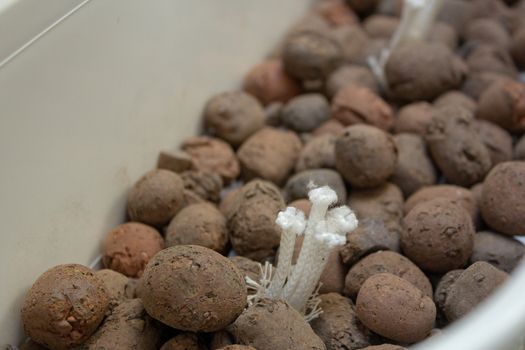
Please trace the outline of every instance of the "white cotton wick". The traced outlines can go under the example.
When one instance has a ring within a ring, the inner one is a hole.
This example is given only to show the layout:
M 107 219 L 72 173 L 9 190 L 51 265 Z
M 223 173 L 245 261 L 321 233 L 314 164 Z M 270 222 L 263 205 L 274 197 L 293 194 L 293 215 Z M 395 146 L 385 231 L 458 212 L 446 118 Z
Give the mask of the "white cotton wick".
M 276 220 L 276 224 L 280 226 L 284 231 L 293 233 L 296 235 L 300 235 L 304 232 L 306 225 L 306 219 L 304 213 L 300 210 L 296 208 L 292 207 L 287 207 L 285 211 L 279 212 Z
M 346 234 L 354 230 L 358 226 L 358 221 L 354 212 L 347 206 L 341 206 L 332 209 L 328 211 L 326 218 L 327 228 L 327 232 L 334 232 L 338 234 L 346 236 Z

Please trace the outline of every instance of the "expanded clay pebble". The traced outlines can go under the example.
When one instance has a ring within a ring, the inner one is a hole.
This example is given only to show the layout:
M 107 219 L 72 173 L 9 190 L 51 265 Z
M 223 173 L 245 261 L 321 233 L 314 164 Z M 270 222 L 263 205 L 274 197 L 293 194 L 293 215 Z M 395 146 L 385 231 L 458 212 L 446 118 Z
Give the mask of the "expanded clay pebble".
M 332 26 L 336 27 L 348 25 L 352 25 L 357 24 L 359 20 L 355 13 L 345 4 L 343 0 L 325 0 L 315 4 L 313 9 L 329 22 Z
M 515 81 L 506 80 L 494 83 L 487 89 L 483 93 L 480 98 L 478 108 L 477 117 L 494 123 L 512 132 L 520 132 L 525 131 L 525 85 Z
M 227 253 L 228 233 L 226 218 L 218 209 L 214 204 L 203 202 L 205 203 L 194 204 L 183 208 L 172 220 L 166 230 L 165 238 L 167 247 L 177 245 L 199 245 L 216 251 L 222 254 Z
M 501 74 L 506 76 L 509 78 L 514 78 L 518 73 L 513 61 L 508 51 L 499 47 L 492 46 L 492 45 L 481 44 L 479 45 L 473 45 L 473 46 L 466 56 L 465 61 L 468 67 L 469 74 L 474 74 L 482 72 L 492 72 Z
M 245 345 L 244 345 L 232 344 L 234 345 L 230 345 L 217 349 L 220 350 L 258 350 L 253 347 Z
M 364 66 L 347 64 L 340 67 L 331 74 L 328 79 L 326 85 L 326 92 L 329 97 L 336 96 L 337 92 L 348 85 L 355 85 L 367 88 L 378 95 L 380 89 L 379 84 L 376 79 L 371 70 Z
M 447 47 L 439 44 L 433 44 L 421 42 L 412 42 L 394 49 L 391 54 L 386 64 L 385 69 L 386 80 L 388 81 L 389 91 L 393 98 L 407 102 L 419 100 L 432 100 L 447 91 L 456 88 L 460 86 L 466 74 L 467 69 L 464 63 L 459 60 Z
M 456 280 L 449 288 L 445 302 L 445 313 L 449 321 L 453 321 L 458 319 L 465 315 L 486 298 L 503 283 L 507 280 L 508 274 L 485 262 L 476 262 L 467 268 Z
M 263 299 L 246 309 L 235 321 L 228 329 L 233 334 L 236 341 L 241 344 L 253 346 L 258 350 L 274 350 L 278 349 L 301 350 L 325 350 L 326 347 L 322 340 L 315 334 L 309 324 L 305 321 L 303 316 L 286 302 L 282 300 Z
M 475 100 L 479 101 L 480 97 L 486 89 L 490 87 L 494 82 L 501 81 L 509 81 L 510 78 L 500 73 L 485 71 L 484 72 L 472 73 L 468 75 L 461 89 L 463 92 Z
M 265 118 L 264 111 L 261 104 L 252 96 L 244 92 L 225 92 L 214 96 L 206 103 L 204 114 L 204 120 L 205 128 L 213 134 L 225 140 L 234 146 L 238 146 L 246 139 L 264 126 L 265 122 Z
M 286 102 L 300 93 L 300 86 L 296 81 L 285 72 L 281 59 L 269 59 L 258 64 L 251 69 L 244 78 L 243 89 L 252 95 L 258 98 L 263 105 L 267 105 L 272 102 Z
M 442 22 L 437 22 L 433 24 L 428 37 L 429 42 L 438 44 L 442 44 L 446 46 L 453 51 L 457 48 L 458 44 L 458 34 L 454 28 L 450 25 Z
M 525 246 L 519 240 L 490 231 L 483 231 L 476 233 L 474 240 L 474 246 L 472 255 L 470 259 L 472 263 L 479 261 L 484 261 L 489 263 L 501 270 L 510 274 L 520 262 L 525 254 Z
M 25 334 L 38 343 L 52 350 L 68 349 L 81 344 L 93 334 L 103 319 L 109 306 L 109 297 L 103 282 L 96 276 L 92 270 L 84 266 L 76 264 L 57 265 L 43 273 L 36 281 L 26 294 L 21 309 L 21 317 Z
M 371 38 L 380 38 L 389 39 L 392 37 L 398 26 L 400 21 L 399 18 L 383 15 L 374 14 L 366 18 L 363 22 L 363 28 Z
M 487 176 L 483 184 L 481 211 L 484 221 L 492 228 L 502 233 L 509 235 L 525 235 L 525 205 L 522 204 L 525 197 L 525 162 L 514 161 L 512 162 L 503 162 L 494 167 Z
M 311 322 L 311 326 L 314 331 L 323 341 L 327 350 L 338 350 L 347 349 L 351 350 L 360 349 L 369 345 L 371 334 L 361 323 L 356 316 L 355 308 L 351 300 L 342 296 L 337 293 L 329 293 L 318 296 L 321 302 L 320 307 L 323 311 L 320 316 Z
M 328 186 L 336 192 L 338 200 L 338 204 L 342 204 L 346 203 L 347 193 L 346 187 L 340 174 L 334 170 L 328 169 L 314 169 L 310 170 L 306 170 L 298 173 L 289 178 L 283 189 L 283 194 L 287 203 L 297 199 L 308 198 L 308 192 L 311 190 L 310 185 L 312 184 L 317 187 Z
M 156 169 L 148 172 L 136 182 L 129 192 L 127 202 L 127 211 L 132 221 L 136 221 L 155 226 L 160 226 L 165 224 L 181 209 L 184 199 L 183 194 L 184 184 L 180 176 L 170 171 L 161 169 Z
M 452 270 L 443 275 L 439 281 L 436 287 L 434 295 L 434 301 L 437 307 L 440 311 L 444 312 L 444 308 L 449 289 L 464 271 L 463 269 L 455 269 L 457 270 Z
M 352 26 L 342 26 L 331 31 L 332 38 L 336 40 L 342 48 L 343 52 L 343 62 L 349 64 L 356 64 L 366 66 L 366 60 L 369 54 L 368 50 L 371 45 L 371 40 L 361 26 L 354 25 Z
M 518 160 L 525 161 L 525 133 L 519 140 L 516 144 L 514 148 L 513 156 L 514 160 Z
M 433 103 L 434 107 L 438 108 L 450 105 L 460 106 L 474 113 L 476 112 L 477 106 L 477 102 L 473 99 L 464 93 L 460 91 L 456 90 L 451 91 L 447 92 L 436 99 Z
M 170 340 L 163 344 L 160 350 L 207 350 L 206 346 L 197 335 L 198 334 L 188 332 L 184 332 L 179 334 L 172 338 Z
M 480 18 L 472 21 L 467 26 L 464 39 L 467 41 L 487 44 L 489 45 L 498 46 L 504 49 L 509 49 L 511 39 L 509 34 L 500 22 L 491 18 Z
M 252 135 L 239 149 L 237 154 L 241 164 L 243 177 L 246 181 L 258 177 L 273 182 L 278 185 L 282 184 L 293 169 L 297 160 L 300 151 L 302 147 L 301 141 L 296 134 L 290 131 L 280 130 L 271 127 L 267 127 Z
M 405 343 L 413 343 L 424 339 L 430 332 L 433 326 L 436 315 L 436 308 L 431 298 L 427 296 L 407 280 L 388 273 L 379 273 L 366 280 L 359 292 L 356 303 L 356 309 L 358 317 L 363 324 L 374 332 L 386 338 Z
M 382 344 L 380 345 L 369 346 L 361 349 L 359 350 L 407 350 L 407 349 L 403 347 L 398 345 L 388 344 Z
M 312 132 L 313 137 L 314 136 L 318 136 L 326 134 L 329 134 L 337 136 L 343 133 L 345 128 L 343 124 L 335 119 L 332 118 L 325 122 Z
M 199 136 L 187 139 L 182 143 L 181 148 L 186 152 L 191 155 L 193 165 L 195 169 L 207 172 L 216 173 L 220 175 L 223 181 L 227 184 L 238 177 L 240 173 L 240 165 L 232 148 L 228 143 L 216 138 L 205 136 Z
M 186 331 L 199 332 L 210 332 L 224 328 L 235 320 L 245 307 L 247 294 L 245 282 L 242 274 L 229 259 L 207 248 L 196 246 L 181 245 L 167 248 L 155 255 L 144 271 L 141 298 L 149 315 L 163 323 L 173 328 Z
M 525 24 L 523 27 L 514 33 L 511 42 L 510 52 L 514 61 L 519 68 L 525 68 Z
M 466 264 L 472 253 L 474 237 L 475 233 L 471 217 L 463 208 L 443 198 L 437 198 L 432 200 L 421 203 L 413 208 L 404 219 L 406 230 L 401 233 L 401 246 L 403 253 L 419 267 L 429 272 L 442 273 L 462 267 Z
M 241 256 L 234 256 L 229 258 L 235 265 L 244 276 L 250 278 L 255 281 L 258 281 L 260 278 L 261 268 L 260 270 L 261 265 L 257 262 L 248 258 Z
M 431 122 L 427 128 L 425 137 L 432 157 L 438 167 L 447 179 L 452 183 L 463 186 L 470 186 L 483 180 L 483 179 L 491 167 L 491 160 L 490 155 L 481 138 L 476 131 L 474 123 L 474 116 L 467 110 L 458 106 L 448 106 L 437 109 L 434 113 Z
M 309 132 L 313 130 L 330 118 L 330 107 L 328 102 L 324 96 L 318 93 L 310 93 L 308 94 L 303 94 L 293 98 L 283 107 L 281 114 L 281 119 L 284 125 L 297 132 Z
M 103 243 L 102 250 L 102 262 L 105 267 L 119 272 L 129 277 L 140 277 L 148 261 L 158 252 L 164 248 L 164 240 L 157 230 L 149 226 L 140 223 L 130 222 L 118 226 L 109 233 Z
M 423 136 L 425 135 L 427 126 L 431 123 L 434 108 L 429 102 L 414 102 L 406 105 L 399 110 L 395 119 L 393 131 L 397 134 L 400 133 L 414 133 Z
M 288 203 L 288 207 L 293 207 L 302 211 L 305 215 L 305 217 L 308 217 L 312 206 L 312 203 L 307 199 L 299 199 Z
M 274 255 L 279 245 L 280 241 L 281 229 L 275 222 L 278 213 L 285 208 L 285 203 L 279 190 L 276 186 L 269 182 L 261 180 L 253 180 L 241 188 L 235 198 L 235 202 L 230 213 L 227 217 L 231 243 L 234 250 L 237 254 L 259 261 L 263 259 Z
M 337 138 L 335 147 L 336 167 L 344 178 L 353 186 L 360 188 L 370 188 L 378 186 L 385 182 L 394 172 L 397 160 L 397 150 L 394 142 L 391 136 L 387 133 L 378 128 L 371 126 L 362 124 L 358 124 L 346 128 L 343 134 Z
M 502 162 L 512 160 L 513 151 L 512 144 L 512 136 L 504 129 L 493 123 L 483 120 L 476 120 L 474 124 L 477 132 L 482 141 L 485 145 L 489 153 L 491 159 L 492 167 Z
M 191 155 L 183 151 L 177 150 L 173 151 L 160 151 L 157 162 L 157 168 L 162 169 L 168 170 L 172 171 L 176 173 L 180 173 L 184 171 L 189 170 L 193 167 L 193 163 Z
M 335 148 L 336 136 L 332 134 L 324 134 L 312 137 L 305 145 L 300 152 L 298 159 L 295 165 L 295 171 L 299 172 L 310 169 L 329 168 L 335 168 Z
M 356 85 L 347 85 L 337 92 L 332 101 L 332 117 L 339 121 L 344 125 L 365 124 L 369 124 L 374 126 L 383 130 L 389 130 L 393 126 L 394 120 L 392 109 L 383 99 L 367 88 Z
M 95 333 L 83 344 L 74 350 L 97 350 L 101 349 L 122 350 L 134 349 L 149 350 L 155 350 L 159 347 L 161 331 L 150 316 L 146 313 L 141 299 L 131 299 L 122 302 L 114 308 L 112 312 L 104 321 Z
M 135 292 L 135 288 L 134 283 L 130 281 L 128 277 L 116 271 L 109 269 L 103 269 L 95 272 L 95 276 L 101 280 L 106 288 L 107 293 L 110 301 L 110 308 L 112 309 L 122 301 L 128 299 L 134 298 Z
M 345 294 L 355 299 L 366 280 L 372 276 L 381 273 L 389 273 L 405 279 L 419 289 L 426 295 L 432 297 L 432 286 L 430 282 L 423 272 L 413 263 L 409 259 L 398 253 L 390 251 L 379 251 L 368 255 L 352 266 L 347 275 L 345 281 Z
M 425 142 L 422 137 L 416 134 L 403 133 L 392 136 L 398 152 L 397 162 L 394 172 L 389 180 L 398 186 L 402 191 L 405 196 L 409 196 L 422 187 L 434 184 L 437 178 L 436 170 L 427 152 Z
M 185 190 L 185 204 L 188 205 L 201 202 L 199 199 L 205 200 L 213 202 L 218 202 L 220 199 L 221 190 L 223 189 L 223 181 L 221 177 L 218 173 L 200 170 L 189 170 L 191 171 L 186 171 L 181 174 Z M 190 198 L 188 201 L 188 193 L 191 196 L 197 196 L 198 198 Z

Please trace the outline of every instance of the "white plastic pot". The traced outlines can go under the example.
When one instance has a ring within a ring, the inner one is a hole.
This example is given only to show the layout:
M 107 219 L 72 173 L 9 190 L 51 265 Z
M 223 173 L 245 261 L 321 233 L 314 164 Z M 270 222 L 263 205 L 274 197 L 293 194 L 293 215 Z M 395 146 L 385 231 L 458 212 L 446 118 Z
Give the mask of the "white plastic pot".
M 38 275 L 54 265 L 72 262 L 90 264 L 96 257 L 102 237 L 124 219 L 126 191 L 142 173 L 153 167 L 159 150 L 175 148 L 182 139 L 198 132 L 202 107 L 208 97 L 217 92 L 237 88 L 244 73 L 276 44 L 289 25 L 304 13 L 310 2 L 303 0 L 206 0 L 194 1 L 172 0 L 0 0 L 0 216 L 1 220 L 0 289 L 0 345 L 19 342 L 23 337 L 19 317 L 19 308 L 24 294 Z M 525 333 L 525 266 L 521 266 L 513 278 L 494 298 L 439 336 L 416 348 L 427 350 L 516 350 L 517 338 Z

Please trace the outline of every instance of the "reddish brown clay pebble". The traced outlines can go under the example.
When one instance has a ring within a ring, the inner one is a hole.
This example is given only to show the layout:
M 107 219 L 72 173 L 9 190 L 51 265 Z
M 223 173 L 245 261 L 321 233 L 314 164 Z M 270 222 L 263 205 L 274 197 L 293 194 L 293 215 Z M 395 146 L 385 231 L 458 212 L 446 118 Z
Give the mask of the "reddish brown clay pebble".
M 463 273 L 464 269 L 459 269 L 455 270 L 451 270 L 442 276 L 437 285 L 434 295 L 434 301 L 436 306 L 439 310 L 444 312 L 445 301 L 447 297 L 449 288 L 459 277 Z
M 207 350 L 206 346 L 203 342 L 197 335 L 198 334 L 188 332 L 184 332 L 179 334 L 172 338 L 163 345 L 159 350 Z
M 393 126 L 394 120 L 393 112 L 388 104 L 377 95 L 367 88 L 356 85 L 347 85 L 338 91 L 334 97 L 332 103 L 332 116 L 344 125 L 363 124 L 369 124 L 384 130 L 388 130 Z
M 337 94 L 337 92 L 348 85 L 357 85 L 368 89 L 377 94 L 379 93 L 380 89 L 377 81 L 371 70 L 363 66 L 357 65 L 344 65 L 333 72 L 328 79 L 326 85 L 326 89 L 328 96 L 332 97 Z
M 322 16 L 327 21 L 333 26 L 337 27 L 342 26 L 354 24 L 358 23 L 359 20 L 355 13 L 345 4 L 343 0 L 327 0 L 314 4 L 314 10 Z
M 329 120 L 322 124 L 316 129 L 312 132 L 313 136 L 317 136 L 327 134 L 329 134 L 337 136 L 343 133 L 345 128 L 344 125 L 335 119 L 329 119 Z
M 520 262 L 525 254 L 525 246 L 519 241 L 513 238 L 489 231 L 483 231 L 477 233 L 475 236 L 473 253 L 470 259 L 472 263 L 478 261 L 484 261 L 489 263 L 501 270 L 510 274 Z
M 524 203 L 525 193 L 525 162 L 515 161 L 501 163 L 492 169 L 484 181 L 482 195 L 481 210 L 484 221 L 492 228 L 502 233 L 509 235 L 525 235 L 525 207 Z
M 494 267 L 490 264 L 485 262 L 476 262 L 466 269 L 449 288 L 445 302 L 445 313 L 449 321 L 453 321 L 464 316 L 476 306 L 485 299 L 508 278 L 508 274 Z
M 508 81 L 511 79 L 509 77 L 500 73 L 487 71 L 481 71 L 483 72 L 473 73 L 469 74 L 463 85 L 461 90 L 466 94 L 475 100 L 478 100 L 485 90 L 489 88 L 494 82 L 501 81 Z
M 513 149 L 512 146 L 512 136 L 504 129 L 493 123 L 483 120 L 476 120 L 475 124 L 475 128 L 482 141 L 485 145 L 489 153 L 491 159 L 492 167 L 502 162 L 512 160 Z
M 157 164 L 157 168 L 162 169 L 169 170 L 174 172 L 179 173 L 189 170 L 193 167 L 192 157 L 187 153 L 183 151 L 178 150 L 174 151 L 161 151 L 159 154 Z
M 105 267 L 115 270 L 129 277 L 140 277 L 148 261 L 158 252 L 164 248 L 164 240 L 157 230 L 149 226 L 140 223 L 130 222 L 118 226 L 108 234 L 103 244 L 102 251 L 102 261 Z
M 335 148 L 336 136 L 331 134 L 325 134 L 323 135 L 315 136 L 307 142 L 301 151 L 295 166 L 295 171 L 298 172 L 310 169 L 329 168 L 335 168 Z
M 184 184 L 180 176 L 170 171 L 161 169 L 156 169 L 147 173 L 136 182 L 128 194 L 127 207 L 128 213 L 132 221 L 137 221 L 154 226 L 166 224 L 181 208 L 184 200 L 183 194 Z
M 375 187 L 385 182 L 393 174 L 397 160 L 397 150 L 391 136 L 382 130 L 372 126 L 360 124 L 348 127 L 342 135 L 337 139 L 335 148 L 336 166 L 339 171 L 342 175 L 351 185 L 362 188 L 368 188 Z
M 103 269 L 95 272 L 95 276 L 101 280 L 106 288 L 107 293 L 110 301 L 110 308 L 112 309 L 122 301 L 128 299 L 134 298 L 135 292 L 134 280 L 116 271 L 109 269 Z
M 423 136 L 425 135 L 427 126 L 429 125 L 432 119 L 432 115 L 434 110 L 433 106 L 427 102 L 416 102 L 404 106 L 399 110 L 394 126 L 394 133 L 414 133 Z
M 22 322 L 26 335 L 38 343 L 50 349 L 68 349 L 81 344 L 93 334 L 105 316 L 109 303 L 108 293 L 102 281 L 96 277 L 93 271 L 85 266 L 74 264 L 67 264 L 53 267 L 40 276 L 26 294 L 22 305 L 21 314 Z
M 364 282 L 373 275 L 380 273 L 390 273 L 406 280 L 422 291 L 426 295 L 432 297 L 432 287 L 429 280 L 421 270 L 417 266 L 404 256 L 395 252 L 389 251 L 380 251 L 367 256 L 352 266 L 347 275 L 345 281 L 345 293 L 354 299 L 357 296 Z
M 144 271 L 141 295 L 145 307 L 149 315 L 170 327 L 181 330 L 196 332 L 209 332 L 222 329 L 234 321 L 244 308 L 246 303 L 246 285 L 242 274 L 229 259 L 207 248 L 196 246 L 185 246 L 181 245 L 167 248 L 155 255 Z
M 240 148 L 237 153 L 241 164 L 244 180 L 250 180 L 258 177 L 278 184 L 282 184 L 294 167 L 300 151 L 302 147 L 301 141 L 295 133 L 288 131 L 280 130 L 270 127 L 266 127 L 255 134 L 246 141 Z
M 404 279 L 388 273 L 381 273 L 372 276 L 363 284 L 358 295 L 356 305 L 357 314 L 362 323 L 374 332 L 389 339 L 406 343 L 413 343 L 424 339 L 430 332 L 433 326 L 436 315 L 436 309 L 432 300 L 412 284 Z
M 416 205 L 404 219 L 406 229 L 401 235 L 401 248 L 405 255 L 423 270 L 438 273 L 442 273 L 462 267 L 466 264 L 472 253 L 474 237 L 475 233 L 471 217 L 463 208 L 445 199 L 438 198 Z
M 226 219 L 216 206 L 209 203 L 202 203 L 191 205 L 182 209 L 172 220 L 166 230 L 166 246 L 183 245 L 199 245 L 216 251 L 222 254 L 226 253 L 226 249 L 228 241 L 228 232 Z
M 300 210 L 304 213 L 307 218 L 309 214 L 311 209 L 312 204 L 311 203 L 308 199 L 298 199 L 288 203 L 289 208 L 290 207 L 293 207 Z

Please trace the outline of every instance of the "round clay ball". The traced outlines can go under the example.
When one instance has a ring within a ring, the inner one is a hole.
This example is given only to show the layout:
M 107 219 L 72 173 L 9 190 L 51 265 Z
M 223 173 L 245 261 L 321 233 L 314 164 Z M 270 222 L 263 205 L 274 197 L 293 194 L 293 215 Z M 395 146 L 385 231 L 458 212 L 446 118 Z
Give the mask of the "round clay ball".
M 242 274 L 229 259 L 205 247 L 186 245 L 180 245 L 167 248 L 158 253 L 150 262 L 144 271 L 141 297 L 145 308 L 149 315 L 161 322 L 173 328 L 186 331 L 201 332 L 209 332 L 222 329 L 234 321 L 244 308 L 246 303 L 246 286 Z
M 404 279 L 389 273 L 379 273 L 366 280 L 359 292 L 356 303 L 356 311 L 361 322 L 372 331 L 386 338 L 405 343 L 412 343 L 422 340 L 431 332 L 436 316 L 436 308 L 431 298 L 426 295 L 412 284 Z
M 164 240 L 157 230 L 149 226 L 140 223 L 130 222 L 118 226 L 109 233 L 103 243 L 102 252 L 102 261 L 105 267 L 119 272 L 129 277 L 140 277 L 148 261 L 158 252 L 164 248 Z
M 103 283 L 106 289 L 108 296 L 110 300 L 110 307 L 112 308 L 118 304 L 123 300 L 133 298 L 135 293 L 134 282 L 135 280 L 129 278 L 123 274 L 113 270 L 109 269 L 103 269 L 95 272 L 95 276 L 100 279 Z
M 251 135 L 264 126 L 265 122 L 265 117 L 264 110 L 259 101 L 248 93 L 242 92 L 226 92 L 214 96 L 206 103 L 204 114 L 204 120 L 205 128 L 213 134 L 225 140 L 234 146 L 238 146 Z
M 476 234 L 474 240 L 474 246 L 472 255 L 470 259 L 472 263 L 479 261 L 484 261 L 489 263 L 501 270 L 510 274 L 520 262 L 525 254 L 525 246 L 519 241 L 513 238 L 490 231 L 483 231 Z
M 422 269 L 430 272 L 441 273 L 462 267 L 466 264 L 472 253 L 474 237 L 475 233 L 471 216 L 461 207 L 445 199 L 437 198 L 418 205 L 412 209 L 404 219 L 406 229 L 401 235 L 401 248 L 406 256 Z
M 348 85 L 357 85 L 368 89 L 377 94 L 380 92 L 379 84 L 371 70 L 366 67 L 358 65 L 343 65 L 333 72 L 329 77 L 326 84 L 326 92 L 329 97 L 336 96 L 337 92 Z
M 487 71 L 482 71 L 475 73 L 470 73 L 464 83 L 461 89 L 463 92 L 475 100 L 479 101 L 480 96 L 494 83 L 500 81 L 510 81 L 509 77 L 503 74 L 495 72 Z
M 166 230 L 166 246 L 183 245 L 199 245 L 216 251 L 222 254 L 226 253 L 228 238 L 228 233 L 226 219 L 216 206 L 210 203 L 204 202 L 185 207 L 173 218 Z
M 427 126 L 430 124 L 434 110 L 433 106 L 427 102 L 414 102 L 403 107 L 398 111 L 394 126 L 394 133 L 413 133 L 421 136 L 425 135 Z
M 509 34 L 501 23 L 495 19 L 489 18 L 480 18 L 470 22 L 467 26 L 464 39 L 468 41 L 479 43 L 484 43 L 489 45 L 498 46 L 507 49 L 510 45 L 511 38 Z
M 525 207 L 524 203 L 525 193 L 525 162 L 521 161 L 515 161 L 511 162 L 503 162 L 494 167 L 487 176 L 483 184 L 481 211 L 484 221 L 492 228 L 499 232 L 509 235 L 525 235 Z
M 244 79 L 243 87 L 245 91 L 258 98 L 262 104 L 267 105 L 272 102 L 286 102 L 295 96 L 299 94 L 300 90 L 299 84 L 292 78 L 288 75 L 284 69 L 282 61 L 278 59 L 269 59 L 258 64 L 248 72 Z
M 444 312 L 444 308 L 446 299 L 448 294 L 449 287 L 459 278 L 459 276 L 463 273 L 464 269 L 455 269 L 457 270 L 452 270 L 443 275 L 437 284 L 436 289 L 434 295 L 434 299 L 436 306 L 439 310 Z
M 22 322 L 26 335 L 38 343 L 50 349 L 68 349 L 83 343 L 97 328 L 105 316 L 109 303 L 108 293 L 102 281 L 96 277 L 92 270 L 84 266 L 76 264 L 67 264 L 53 267 L 41 275 L 26 294 L 22 305 L 21 314 Z
M 291 36 L 285 44 L 282 56 L 285 69 L 291 76 L 303 80 L 323 80 L 341 64 L 343 53 L 341 48 L 337 42 L 328 37 L 317 32 L 309 31 L 305 31 Z
M 232 345 L 228 345 L 224 347 L 219 348 L 216 350 L 256 350 L 255 348 L 247 345 L 242 345 L 234 344 Z
M 473 113 L 475 113 L 477 109 L 477 102 L 469 96 L 462 92 L 457 90 L 452 90 L 442 95 L 433 102 L 434 107 L 439 108 L 452 105 L 462 107 L 468 110 Z
M 336 167 L 346 180 L 353 186 L 363 188 L 368 188 L 375 187 L 385 182 L 394 172 L 397 160 L 397 150 L 394 141 L 390 135 L 378 128 L 371 126 L 361 124 L 348 127 L 342 135 L 337 139 L 335 147 Z
M 197 334 L 189 332 L 185 332 L 179 334 L 172 338 L 170 340 L 163 344 L 160 350 L 206 350 L 207 346 L 203 342 L 198 336 Z
M 468 48 L 465 61 L 468 67 L 469 74 L 474 74 L 484 72 L 492 72 L 504 75 L 510 78 L 514 78 L 517 74 L 517 70 L 509 52 L 505 49 L 497 46 L 486 44 L 475 44 Z
M 337 137 L 332 134 L 323 134 L 321 135 L 315 136 L 307 142 L 301 151 L 295 166 L 295 171 L 298 172 L 310 169 L 329 168 L 335 168 L 335 142 Z
M 336 192 L 339 204 L 346 204 L 347 193 L 345 184 L 340 174 L 334 170 L 328 169 L 314 169 L 312 170 L 306 170 L 298 173 L 289 178 L 283 189 L 283 192 L 286 203 L 297 199 L 308 198 L 309 184 L 313 183 L 317 186 L 328 186 Z
M 127 201 L 127 211 L 132 221 L 136 221 L 155 226 L 160 226 L 166 224 L 181 209 L 184 199 L 183 192 L 184 188 L 184 184 L 180 176 L 170 171 L 161 169 L 156 169 L 147 173 L 135 183 L 129 193 Z
M 376 345 L 370 346 L 360 349 L 361 350 L 407 350 L 407 348 L 398 345 L 388 344 L 382 344 L 380 345 Z
M 308 132 L 313 130 L 319 126 L 330 117 L 330 107 L 328 102 L 324 96 L 318 93 L 310 93 L 297 96 L 290 100 L 284 107 L 281 113 L 281 117 L 284 125 L 297 132 Z
M 512 136 L 506 130 L 495 124 L 484 120 L 476 120 L 474 125 L 477 132 L 488 151 L 490 156 L 492 167 L 502 162 L 512 160 L 513 153 L 512 140 Z
M 183 181 L 185 189 L 184 193 L 185 197 L 185 201 L 184 206 L 205 201 L 219 202 L 224 183 L 221 177 L 218 173 L 200 170 L 188 170 L 180 174 Z
M 517 66 L 521 68 L 525 68 L 525 26 L 514 33 L 511 42 L 510 52 L 514 61 L 517 65 Z

